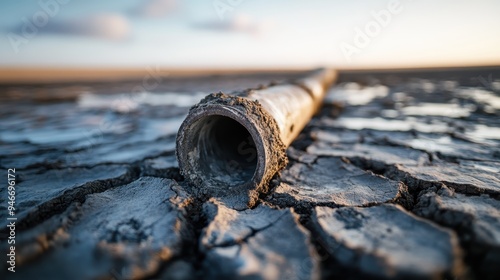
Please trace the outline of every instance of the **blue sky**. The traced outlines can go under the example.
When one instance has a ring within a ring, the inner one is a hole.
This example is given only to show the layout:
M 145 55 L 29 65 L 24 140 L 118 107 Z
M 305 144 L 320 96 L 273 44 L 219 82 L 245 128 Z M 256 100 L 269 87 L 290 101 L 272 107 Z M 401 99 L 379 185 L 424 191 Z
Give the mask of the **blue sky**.
M 0 4 L 0 67 L 142 67 L 151 66 L 197 68 L 248 68 L 313 67 L 321 65 L 340 67 L 402 67 L 500 64 L 500 1 L 430 0 L 311 1 L 295 0 L 186 0 L 112 0 L 108 1 L 88 0 L 52 0 L 30 1 L 3 0 Z M 30 24 L 36 27 L 36 31 L 26 33 L 27 28 Z

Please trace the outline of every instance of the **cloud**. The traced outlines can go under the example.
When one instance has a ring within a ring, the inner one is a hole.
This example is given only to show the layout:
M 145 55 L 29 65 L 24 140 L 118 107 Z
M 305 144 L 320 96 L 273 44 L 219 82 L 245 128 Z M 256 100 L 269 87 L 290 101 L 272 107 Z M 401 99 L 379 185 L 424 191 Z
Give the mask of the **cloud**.
M 123 40 L 129 38 L 131 31 L 129 21 L 124 16 L 117 14 L 96 14 L 83 17 L 49 22 L 44 26 L 37 28 L 38 32 L 45 34 L 75 35 L 93 37 L 102 38 L 110 40 Z M 24 24 L 16 28 L 15 32 L 23 32 L 26 28 L 27 23 Z M 36 28 L 32 23 L 29 24 Z
M 141 1 L 139 5 L 131 10 L 131 15 L 149 18 L 156 18 L 163 17 L 169 14 L 177 8 L 178 4 L 176 0 L 145 0 Z
M 192 26 L 195 28 L 209 30 L 219 31 L 224 32 L 234 32 L 247 33 L 257 35 L 259 35 L 269 30 L 271 26 L 268 22 L 258 22 L 253 20 L 246 15 L 238 14 L 230 19 L 222 21 L 219 20 L 200 23 L 197 23 Z

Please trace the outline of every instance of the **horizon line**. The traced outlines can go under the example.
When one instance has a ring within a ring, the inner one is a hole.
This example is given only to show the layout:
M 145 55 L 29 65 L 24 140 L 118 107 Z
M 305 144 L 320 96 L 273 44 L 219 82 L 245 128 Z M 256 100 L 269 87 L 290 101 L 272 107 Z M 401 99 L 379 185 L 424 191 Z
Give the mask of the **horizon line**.
M 8 67 L 0 66 L 0 84 L 35 83 L 83 82 L 100 81 L 104 82 L 128 79 L 139 79 L 150 72 L 155 71 L 158 75 L 165 76 L 179 77 L 194 76 L 219 75 L 236 75 L 262 73 L 273 73 L 302 72 L 320 68 L 331 68 L 341 72 L 382 72 L 445 71 L 500 68 L 500 63 L 495 64 L 463 65 L 422 66 L 410 67 L 330 67 L 326 66 L 320 67 L 226 67 L 158 67 L 154 69 L 151 67 L 69 67 L 51 66 L 47 67 L 6 66 Z

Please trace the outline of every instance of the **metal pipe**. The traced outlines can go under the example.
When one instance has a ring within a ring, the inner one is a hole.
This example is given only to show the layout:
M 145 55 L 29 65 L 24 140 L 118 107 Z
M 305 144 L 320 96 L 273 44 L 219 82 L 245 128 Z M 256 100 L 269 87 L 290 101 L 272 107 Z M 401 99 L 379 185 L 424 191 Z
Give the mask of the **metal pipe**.
M 287 83 L 275 85 L 260 89 L 252 89 L 230 95 L 221 92 L 209 95 L 191 108 L 188 115 L 182 124 L 177 135 L 177 145 L 176 152 L 181 173 L 186 179 L 197 187 L 197 191 L 204 195 L 224 197 L 243 194 L 247 197 L 246 206 L 252 207 L 257 199 L 260 192 L 266 192 L 269 181 L 287 165 L 286 149 L 318 110 L 327 90 L 336 78 L 336 72 L 329 69 L 319 69 L 304 77 Z

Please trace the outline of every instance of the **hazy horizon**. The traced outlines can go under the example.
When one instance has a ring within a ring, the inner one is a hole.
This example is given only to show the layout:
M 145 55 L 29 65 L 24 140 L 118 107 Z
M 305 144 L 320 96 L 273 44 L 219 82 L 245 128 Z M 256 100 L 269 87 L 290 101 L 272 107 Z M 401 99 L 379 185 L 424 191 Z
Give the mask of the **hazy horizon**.
M 323 66 L 345 69 L 372 68 L 407 68 L 500 65 L 500 38 L 495 28 L 500 26 L 500 2 L 490 0 L 474 1 L 436 1 L 387 0 L 348 2 L 336 1 L 254 1 L 236 0 L 192 1 L 188 3 L 172 0 L 121 1 L 115 0 L 102 3 L 96 0 L 81 2 L 70 0 L 45 0 L 30 3 L 8 0 L 0 3 L 0 68 L 137 68 L 152 67 L 188 69 L 300 69 Z

